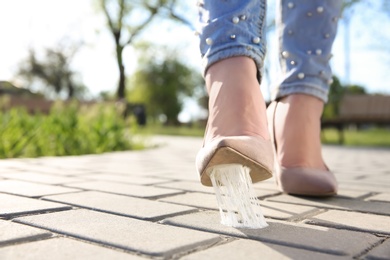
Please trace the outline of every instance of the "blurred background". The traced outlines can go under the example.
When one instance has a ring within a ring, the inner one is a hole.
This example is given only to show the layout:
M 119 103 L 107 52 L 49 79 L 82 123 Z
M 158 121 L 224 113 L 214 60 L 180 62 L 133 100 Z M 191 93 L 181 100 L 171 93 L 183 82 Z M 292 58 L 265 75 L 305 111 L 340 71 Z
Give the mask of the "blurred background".
M 146 146 L 139 136 L 151 134 L 166 134 L 202 136 L 207 114 L 207 98 L 201 73 L 201 62 L 198 49 L 196 0 L 39 0 L 0 1 L 0 139 L 0 158 L 91 153 L 129 149 L 140 149 Z M 335 78 L 332 84 L 329 103 L 324 112 L 322 138 L 325 143 L 352 145 L 390 146 L 390 98 L 390 2 L 386 0 L 343 0 L 343 11 L 339 21 L 339 31 L 333 47 L 332 66 Z M 261 89 L 267 101 L 270 96 L 270 87 L 279 70 L 276 32 L 274 23 L 275 11 L 275 1 L 268 1 L 267 34 L 268 51 Z

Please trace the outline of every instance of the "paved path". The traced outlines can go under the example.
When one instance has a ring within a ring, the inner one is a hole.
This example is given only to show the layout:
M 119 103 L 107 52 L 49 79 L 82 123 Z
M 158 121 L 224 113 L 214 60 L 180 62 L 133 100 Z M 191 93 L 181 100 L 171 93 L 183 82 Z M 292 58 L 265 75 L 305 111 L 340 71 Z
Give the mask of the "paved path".
M 194 157 L 201 144 L 201 138 L 157 137 L 154 141 L 160 144 L 159 148 L 142 151 L 119 152 L 100 155 L 52 158 L 0 160 L 0 259 L 204 259 L 390 259 L 390 150 L 334 147 L 324 147 L 324 155 L 330 167 L 335 171 L 340 184 L 340 194 L 334 198 L 324 199 L 312 199 L 285 195 L 276 190 L 273 180 L 255 185 L 269 226 L 265 229 L 255 230 L 229 228 L 219 224 L 219 215 L 212 189 L 200 186 L 194 167 Z

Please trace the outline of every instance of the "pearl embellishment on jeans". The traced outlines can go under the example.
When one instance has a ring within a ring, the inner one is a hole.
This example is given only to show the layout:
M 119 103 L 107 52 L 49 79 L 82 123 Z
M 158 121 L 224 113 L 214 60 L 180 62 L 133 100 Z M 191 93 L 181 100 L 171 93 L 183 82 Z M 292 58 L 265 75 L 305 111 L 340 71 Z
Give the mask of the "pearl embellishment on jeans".
M 238 24 L 240 19 L 238 17 L 234 17 L 233 16 L 232 21 L 234 24 Z
M 295 64 L 296 66 L 296 62 L 295 61 L 291 61 L 290 64 L 294 66 Z
M 283 58 L 288 58 L 289 57 L 289 53 L 286 51 L 284 51 L 281 53 Z
M 235 36 L 237 35 L 234 34 L 230 35 L 231 40 L 232 39 L 235 39 L 237 37 Z
M 288 4 L 288 8 L 292 9 L 293 7 L 294 9 L 294 3 L 290 2 Z
M 324 11 L 324 7 L 320 6 L 318 8 L 317 6 L 317 11 L 318 13 L 322 13 Z
M 325 38 L 329 38 L 330 36 L 330 34 L 325 34 L 324 36 Z
M 308 17 L 311 17 L 312 15 L 311 11 L 310 13 L 309 11 L 307 14 Z
M 309 49 L 307 52 L 308 55 L 311 55 L 312 53 L 311 49 L 310 51 Z
M 305 75 L 304 73 L 298 73 L 297 77 L 300 79 L 304 79 Z
M 213 44 L 213 40 L 211 38 L 207 38 L 206 41 L 207 46 L 208 45 L 212 45 Z
M 316 52 L 317 55 L 321 55 L 322 54 L 322 50 L 321 49 L 317 49 Z
M 252 42 L 256 44 L 260 43 L 260 38 L 258 37 L 254 37 L 252 40 Z
M 239 18 L 242 20 L 246 20 L 246 15 L 243 15 Z

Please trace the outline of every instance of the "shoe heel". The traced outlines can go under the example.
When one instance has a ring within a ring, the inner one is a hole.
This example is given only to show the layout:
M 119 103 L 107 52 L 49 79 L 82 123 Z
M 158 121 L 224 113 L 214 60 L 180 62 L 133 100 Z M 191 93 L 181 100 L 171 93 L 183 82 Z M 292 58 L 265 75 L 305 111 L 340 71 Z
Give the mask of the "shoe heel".
M 206 170 L 206 174 L 210 177 L 215 193 L 221 218 L 221 223 L 224 225 L 239 228 L 250 228 L 254 229 L 263 228 L 268 226 L 262 213 L 259 201 L 256 196 L 250 175 L 250 169 L 240 164 L 222 164 L 210 167 Z

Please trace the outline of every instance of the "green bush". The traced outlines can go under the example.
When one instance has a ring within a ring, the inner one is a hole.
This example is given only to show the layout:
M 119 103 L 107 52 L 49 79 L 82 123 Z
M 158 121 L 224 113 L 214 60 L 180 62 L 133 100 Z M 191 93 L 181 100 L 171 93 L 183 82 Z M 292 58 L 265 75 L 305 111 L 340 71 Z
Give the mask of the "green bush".
M 15 108 L 5 112 L 0 111 L 0 158 L 30 157 L 75 155 L 107 152 L 142 148 L 142 144 L 133 142 L 131 136 L 129 128 L 131 124 L 122 117 L 118 108 L 114 105 L 96 105 L 83 107 L 76 103 L 64 104 L 58 103 L 53 106 L 49 115 L 44 115 L 40 114 L 30 115 L 23 109 Z

